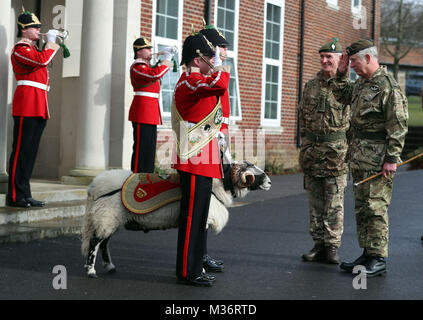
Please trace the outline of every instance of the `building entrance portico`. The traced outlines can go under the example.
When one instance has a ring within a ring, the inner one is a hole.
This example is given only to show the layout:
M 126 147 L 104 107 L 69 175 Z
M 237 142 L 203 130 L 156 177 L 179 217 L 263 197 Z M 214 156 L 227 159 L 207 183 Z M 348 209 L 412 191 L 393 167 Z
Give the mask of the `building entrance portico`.
M 10 61 L 10 55 L 17 38 L 16 18 L 22 11 L 22 7 L 38 15 L 42 24 L 41 32 L 45 33 L 50 29 L 65 29 L 69 31 L 69 38 L 66 42 L 72 56 L 65 60 L 60 50 L 49 69 L 51 88 L 49 95 L 49 109 L 51 117 L 43 134 L 32 178 L 54 180 L 74 184 L 84 184 L 95 174 L 110 167 L 130 168 L 132 129 L 127 119 L 132 96 L 132 89 L 129 78 L 129 67 L 133 60 L 132 43 L 139 36 L 141 3 L 137 0 L 1 0 L 0 5 L 0 177 L 0 193 L 7 192 L 8 166 L 12 141 L 13 120 L 11 113 L 13 96 L 16 85 Z

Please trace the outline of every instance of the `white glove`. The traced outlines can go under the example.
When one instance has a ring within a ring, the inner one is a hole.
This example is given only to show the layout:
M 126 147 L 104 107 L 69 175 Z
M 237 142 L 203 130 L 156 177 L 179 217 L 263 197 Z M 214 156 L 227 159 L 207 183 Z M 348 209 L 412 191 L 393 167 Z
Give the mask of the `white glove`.
M 57 35 L 58 37 L 59 31 L 57 30 L 52 29 L 50 30 L 49 30 L 47 34 L 47 38 L 48 42 L 52 42 L 55 43 L 56 41 Z
M 215 68 L 220 66 L 222 65 L 222 61 L 220 57 L 220 49 L 217 45 L 216 48 L 214 59 L 214 66 Z
M 218 145 L 222 154 L 226 151 L 227 147 L 227 143 L 225 138 L 225 134 L 219 131 L 217 135 L 218 143 Z
M 173 48 L 171 47 L 166 47 L 162 50 L 164 57 L 165 60 L 171 61 L 175 53 L 174 52 Z

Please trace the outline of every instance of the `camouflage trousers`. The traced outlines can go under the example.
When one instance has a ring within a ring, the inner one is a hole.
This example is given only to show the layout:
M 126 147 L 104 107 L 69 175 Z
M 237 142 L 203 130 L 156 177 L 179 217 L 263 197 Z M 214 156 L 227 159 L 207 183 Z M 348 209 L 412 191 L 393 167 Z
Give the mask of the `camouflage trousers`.
M 304 188 L 306 189 L 309 201 L 310 221 L 310 233 L 316 245 L 332 246 L 339 248 L 343 231 L 344 209 L 344 198 L 347 182 L 347 174 L 343 174 L 337 177 L 315 177 L 307 175 L 304 176 Z
M 367 249 L 368 254 L 383 257 L 388 257 L 389 224 L 388 217 L 388 209 L 391 199 L 393 187 L 393 176 L 386 178 L 381 176 L 370 181 L 354 187 L 355 205 L 355 210 L 358 240 L 360 247 Z M 366 172 L 353 170 L 352 173 L 354 182 L 358 182 L 374 174 L 373 172 Z

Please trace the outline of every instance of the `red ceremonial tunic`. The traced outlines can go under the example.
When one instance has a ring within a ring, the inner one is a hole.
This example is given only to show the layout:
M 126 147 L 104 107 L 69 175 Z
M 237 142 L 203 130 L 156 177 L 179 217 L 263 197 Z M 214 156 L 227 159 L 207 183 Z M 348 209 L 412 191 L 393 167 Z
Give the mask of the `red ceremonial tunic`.
M 14 45 L 11 58 L 13 69 L 18 86 L 15 91 L 13 100 L 12 111 L 12 116 L 37 117 L 41 117 L 44 119 L 49 119 L 48 100 L 48 91 L 29 85 L 19 85 L 20 81 L 29 81 L 42 85 L 49 86 L 49 76 L 47 67 L 54 57 L 58 49 L 49 48 L 48 46 L 40 52 L 29 39 L 23 39 Z
M 147 93 L 143 96 L 135 95 L 132 102 L 129 113 L 129 121 L 139 123 L 156 125 L 162 123 L 159 101 L 158 97 L 147 96 L 150 95 L 159 95 L 160 91 L 160 79 L 169 71 L 169 66 L 165 63 L 154 68 L 150 67 L 149 63 L 142 59 L 138 59 L 131 65 L 130 73 L 132 85 L 135 93 L 140 92 Z
M 229 92 L 230 91 L 226 90 L 224 95 L 221 97 L 222 109 L 222 113 L 223 117 L 229 119 L 230 115 L 230 105 Z M 229 124 L 223 123 L 220 131 L 226 135 L 230 134 L 229 133 L 228 130 L 228 125 Z
M 230 74 L 223 71 L 218 71 L 210 76 L 205 76 L 198 72 L 183 73 L 176 86 L 174 95 L 176 107 L 182 118 L 186 121 L 193 123 L 197 123 L 204 119 L 216 106 L 218 101 L 218 97 L 224 95 L 227 90 L 229 82 Z M 197 175 L 221 179 L 222 173 L 220 154 L 215 137 L 202 149 L 200 154 L 192 157 L 186 161 L 182 162 L 175 152 L 176 161 L 173 162 L 172 168 Z

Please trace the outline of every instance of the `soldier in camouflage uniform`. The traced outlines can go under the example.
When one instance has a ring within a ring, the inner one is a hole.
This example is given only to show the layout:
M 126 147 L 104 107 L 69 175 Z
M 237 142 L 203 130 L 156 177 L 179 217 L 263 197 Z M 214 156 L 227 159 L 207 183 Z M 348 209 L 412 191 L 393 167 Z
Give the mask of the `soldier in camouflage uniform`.
M 343 231 L 344 203 L 344 195 L 347 183 L 347 164 L 345 160 L 348 146 L 345 132 L 349 129 L 350 113 L 349 105 L 337 102 L 330 88 L 329 81 L 336 73 L 342 48 L 336 37 L 332 41 L 322 46 L 319 51 L 322 68 L 314 79 L 306 83 L 302 99 L 299 105 L 299 110 L 302 144 L 299 161 L 304 174 L 304 188 L 306 189 L 309 201 L 310 219 L 310 233 L 315 244 L 311 251 L 302 255 L 303 260 L 308 261 L 326 260 L 327 263 L 339 264 L 338 249 L 341 243 L 341 238 Z
M 370 181 L 354 187 L 355 201 L 355 209 L 359 246 L 365 250 L 362 255 L 352 263 L 341 263 L 341 268 L 346 271 L 351 272 L 356 265 L 363 265 L 366 269 L 365 273 L 370 277 L 386 273 L 386 263 L 385 259 L 388 255 L 388 209 L 391 199 L 393 183 L 393 174 L 396 170 L 404 144 L 408 126 L 408 105 L 407 100 L 394 78 L 387 72 L 386 67 L 380 67 L 377 58 L 377 49 L 370 40 L 360 40 L 347 48 L 347 54 L 343 54 L 335 77 L 331 85 L 334 93 L 340 102 L 350 104 L 352 112 L 351 125 L 352 138 L 350 145 L 350 167 L 355 183 L 378 172 L 383 171 L 383 175 Z M 349 60 L 351 66 L 360 77 L 353 85 L 347 81 L 347 75 Z

